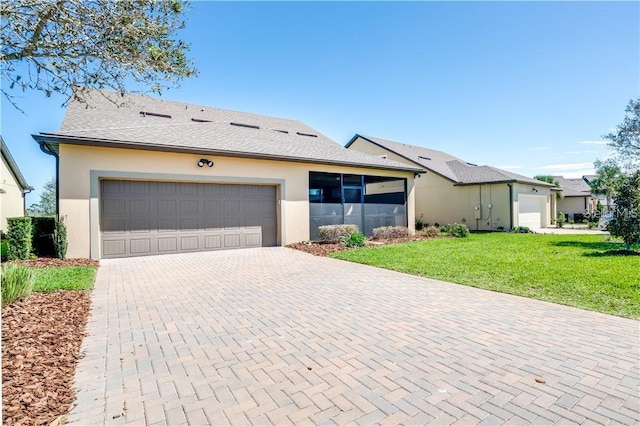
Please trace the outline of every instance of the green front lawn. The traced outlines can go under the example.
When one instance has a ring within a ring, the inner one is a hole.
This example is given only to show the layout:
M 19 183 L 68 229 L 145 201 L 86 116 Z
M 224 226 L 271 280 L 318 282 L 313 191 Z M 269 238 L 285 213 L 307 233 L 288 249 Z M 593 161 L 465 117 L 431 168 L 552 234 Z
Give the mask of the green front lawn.
M 95 276 L 96 272 L 96 268 L 91 266 L 65 266 L 63 267 L 31 268 L 35 279 L 33 291 L 38 292 L 50 292 L 60 290 L 90 290 L 93 286 Z
M 624 249 L 624 244 L 607 241 L 608 236 L 598 235 L 556 235 L 489 233 L 475 233 L 466 238 L 457 239 L 445 238 L 334 253 L 332 257 L 436 279 L 578 307 L 631 318 L 640 318 L 640 256 L 610 255 L 606 251 Z

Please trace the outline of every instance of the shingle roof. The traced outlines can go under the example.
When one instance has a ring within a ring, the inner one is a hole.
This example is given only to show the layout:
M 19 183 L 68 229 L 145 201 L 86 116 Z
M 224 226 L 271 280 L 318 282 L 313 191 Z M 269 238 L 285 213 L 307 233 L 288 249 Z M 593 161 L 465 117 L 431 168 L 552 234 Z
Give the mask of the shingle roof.
M 563 193 L 564 197 L 584 197 L 591 196 L 591 188 L 587 182 L 582 178 L 565 178 L 562 176 L 553 176 L 558 182 Z
M 87 105 L 73 101 L 69 106 L 60 130 L 55 132 L 44 132 L 34 136 L 35 140 L 53 143 L 69 143 L 211 154 L 330 164 L 334 164 L 419 172 L 421 168 L 349 150 L 301 122 L 292 120 L 189 104 L 136 95 L 121 96 L 113 92 L 100 93 L 96 90 L 90 93 Z M 114 104 L 114 100 L 122 106 Z
M 459 185 L 508 182 L 517 182 L 552 187 L 553 185 L 528 177 L 489 166 L 478 166 L 441 151 L 410 145 L 369 136 L 356 135 L 345 147 L 348 147 L 359 137 L 388 150 L 451 181 L 455 184 Z
M 14 176 L 17 182 L 20 186 L 22 191 L 29 191 L 34 189 L 33 187 L 29 186 L 11 154 L 3 139 L 0 134 L 0 150 L 1 154 L 9 169 Z

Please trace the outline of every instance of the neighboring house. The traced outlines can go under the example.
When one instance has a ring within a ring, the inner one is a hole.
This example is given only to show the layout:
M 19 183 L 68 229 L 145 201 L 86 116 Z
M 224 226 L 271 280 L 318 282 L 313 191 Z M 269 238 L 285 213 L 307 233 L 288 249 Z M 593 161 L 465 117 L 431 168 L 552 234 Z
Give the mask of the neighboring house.
M 549 226 L 555 214 L 555 197 L 551 197 L 551 184 L 488 166 L 478 166 L 455 157 L 444 152 L 368 136 L 356 135 L 345 145 L 348 149 L 379 156 L 426 169 L 427 173 L 422 175 L 415 181 L 416 195 L 416 217 L 430 224 L 464 223 L 472 230 L 485 230 L 510 229 L 520 225 L 532 228 L 540 228 Z
M 65 218 L 68 229 L 68 257 L 102 258 L 282 245 L 314 238 L 319 225 L 354 222 L 369 235 L 374 227 L 390 224 L 414 227 L 414 175 L 424 172 L 421 168 L 348 150 L 301 122 L 132 95 L 122 98 L 110 92 L 103 95 L 94 90 L 87 105 L 72 101 L 68 108 L 60 130 L 33 135 L 42 150 L 59 158 L 59 214 Z
M 596 196 L 591 194 L 591 188 L 588 183 L 584 178 L 565 178 L 562 176 L 553 176 L 558 182 L 562 191 L 563 197 L 557 203 L 557 211 L 565 214 L 569 220 L 576 220 L 576 214 L 580 215 L 591 214 L 596 210 L 597 200 Z
M 0 149 L 2 158 L 2 162 L 0 180 L 0 228 L 3 232 L 7 230 L 7 218 L 24 216 L 25 212 L 25 194 L 33 190 L 27 183 L 10 152 L 1 135 L 0 137 Z

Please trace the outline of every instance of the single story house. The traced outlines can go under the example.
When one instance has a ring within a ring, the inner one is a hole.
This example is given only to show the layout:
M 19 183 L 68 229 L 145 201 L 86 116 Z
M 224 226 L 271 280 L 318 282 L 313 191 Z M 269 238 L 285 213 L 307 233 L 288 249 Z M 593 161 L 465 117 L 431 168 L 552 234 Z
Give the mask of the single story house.
M 414 229 L 414 177 L 423 172 L 421 167 L 385 159 L 346 149 L 305 124 L 297 121 L 169 101 L 143 96 L 93 91 L 85 104 L 74 101 L 69 105 L 60 130 L 33 135 L 43 151 L 58 158 L 59 212 L 68 227 L 68 257 L 104 258 L 283 245 L 315 238 L 317 227 L 325 224 L 354 223 L 366 233 L 381 225 L 402 225 Z
M 565 178 L 562 176 L 553 176 L 557 180 L 562 191 L 563 197 L 557 203 L 557 211 L 565 214 L 568 220 L 576 220 L 576 215 L 585 215 L 593 213 L 596 209 L 598 199 L 595 195 L 591 194 L 591 187 L 584 178 Z
M 488 230 L 511 229 L 517 226 L 526 226 L 530 228 L 541 228 L 549 226 L 555 215 L 555 197 L 551 195 L 553 185 L 524 176 L 489 166 L 478 166 L 441 151 L 396 142 L 374 137 L 356 134 L 346 145 L 348 149 L 365 153 L 423 168 L 428 172 L 415 180 L 416 202 L 416 217 L 429 224 L 464 223 L 472 230 Z
M 23 175 L 17 165 L 2 137 L 0 135 L 0 149 L 2 160 L 0 171 L 0 230 L 7 232 L 7 218 L 14 217 L 24 216 L 25 212 L 25 194 L 33 190 L 27 183 Z
M 605 194 L 593 194 L 596 198 L 596 207 L 599 200 L 600 204 L 604 207 L 604 211 L 612 211 L 615 207 L 615 206 L 612 199 L 612 204 L 610 207 L 608 204 L 607 199 Z M 591 188 L 591 182 L 592 182 L 598 177 L 595 175 L 583 175 L 582 178 Z

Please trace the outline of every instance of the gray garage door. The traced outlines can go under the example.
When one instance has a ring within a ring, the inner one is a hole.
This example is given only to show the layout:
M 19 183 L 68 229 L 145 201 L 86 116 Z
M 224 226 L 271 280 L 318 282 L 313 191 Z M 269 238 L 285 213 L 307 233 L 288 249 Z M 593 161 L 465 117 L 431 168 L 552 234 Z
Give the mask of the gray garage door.
M 158 254 L 273 246 L 277 245 L 276 190 L 274 186 L 140 181 L 102 180 L 101 185 L 101 224 L 102 258 L 138 256 Z

